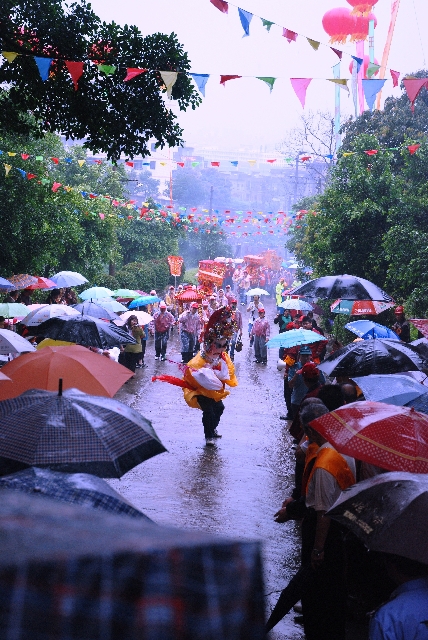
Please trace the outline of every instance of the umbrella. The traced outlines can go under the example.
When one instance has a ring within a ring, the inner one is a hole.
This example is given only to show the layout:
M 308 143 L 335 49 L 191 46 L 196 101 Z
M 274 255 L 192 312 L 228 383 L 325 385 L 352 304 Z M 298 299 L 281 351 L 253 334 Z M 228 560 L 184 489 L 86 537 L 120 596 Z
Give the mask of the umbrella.
M 253 296 L 270 295 L 269 292 L 266 291 L 260 288 L 253 288 L 255 289 L 251 289 L 246 292 L 246 296 Z
M 102 479 L 90 474 L 79 473 L 71 474 L 34 467 L 8 475 L 0 477 L 0 488 L 47 496 L 63 502 L 71 503 L 112 513 L 121 514 L 154 522 L 127 502 Z
M 415 347 L 397 340 L 381 339 L 355 341 L 336 351 L 324 360 L 319 367 L 324 373 L 332 377 L 343 376 L 347 377 L 362 376 L 378 373 L 399 373 L 405 371 L 427 369 L 428 364 L 418 353 Z
M 80 274 L 76 272 L 68 271 L 61 271 L 51 277 L 51 280 L 53 280 L 58 288 L 67 288 L 81 285 L 89 281 L 85 277 Z
M 135 344 L 135 339 L 127 332 L 113 324 L 85 315 L 79 315 L 70 317 L 54 317 L 36 326 L 29 327 L 29 332 L 33 335 L 37 335 L 51 338 L 57 340 L 62 340 L 86 346 L 91 346 L 103 349 L 107 349 L 127 343 Z
M 0 290 L 12 290 L 14 289 L 14 285 L 8 280 L 4 278 L 0 277 Z
M 34 346 L 27 340 L 15 332 L 7 329 L 0 329 L 0 354 L 18 353 L 34 351 L 36 350 Z
M 16 397 L 25 391 L 36 388 L 51 391 L 57 391 L 59 379 L 63 379 L 63 389 L 75 388 L 86 393 L 102 396 L 111 397 L 134 375 L 130 370 L 113 360 L 79 345 L 69 346 L 49 346 L 12 360 L 3 366 L 3 372 L 13 380 L 1 386 L 0 393 L 0 400 Z
M 383 338 L 399 340 L 399 336 L 391 329 L 383 325 L 367 320 L 360 320 L 348 323 L 344 327 L 359 337 L 363 338 L 365 340 L 375 338 Z
M 149 296 L 144 296 L 134 300 L 129 304 L 129 309 L 137 308 L 138 307 L 156 303 L 161 301 L 160 297 L 154 296 L 147 295 Z M 196 300 L 202 299 L 202 295 L 197 293 L 197 298 L 193 298 Z M 179 296 L 177 296 L 177 299 L 184 299 Z
M 316 298 L 332 299 L 343 298 L 350 300 L 374 300 L 386 302 L 392 302 L 392 298 L 375 284 L 365 279 L 350 275 L 345 274 L 336 276 L 326 276 L 309 281 L 292 290 L 293 295 L 301 295 Z
M 31 285 L 37 284 L 37 277 L 27 274 L 17 274 L 19 275 L 14 275 L 7 279 L 12 283 L 15 290 L 23 289 L 27 289 Z
M 352 378 L 362 391 L 366 400 L 381 402 L 394 405 L 401 406 L 427 393 L 427 388 L 422 384 L 410 376 L 399 374 L 376 374 L 365 376 Z
M 0 381 L 9 381 L 10 379 L 9 377 L 5 375 L 1 370 L 0 373 Z
M 428 320 L 426 319 L 411 319 L 410 322 L 422 333 L 425 338 L 428 337 Z
M 37 344 L 36 349 L 39 350 L 49 346 L 49 347 L 68 346 L 74 346 L 75 344 L 76 343 L 65 341 L 53 340 L 49 338 L 44 338 L 41 342 Z
M 79 315 L 78 311 L 69 306 L 60 304 L 53 304 L 51 305 L 41 305 L 37 308 L 26 314 L 21 321 L 21 323 L 27 326 L 37 326 L 49 319 L 54 317 L 73 316 Z
M 0 401 L 0 469 L 3 475 L 17 471 L 29 466 L 46 467 L 57 471 L 90 473 L 102 477 L 120 477 L 144 461 L 166 450 L 156 434 L 150 422 L 135 410 L 114 399 L 86 394 L 76 389 L 68 389 L 61 395 L 54 392 L 32 389 L 15 398 Z
M 199 531 L 187 531 L 159 526 L 119 515 L 103 513 L 43 497 L 26 495 L 20 492 L 3 490 L 0 497 L 0 536 L 2 541 L 0 559 L 0 579 L 2 587 L 0 626 L 1 637 L 12 639 L 36 638 L 42 640 L 55 637 L 70 640 L 91 640 L 96 638 L 112 640 L 185 638 L 196 640 L 218 638 L 257 640 L 265 639 L 263 583 L 260 542 L 226 539 Z
M 345 300 L 338 299 L 330 307 L 332 313 L 339 313 L 349 315 L 377 315 L 389 308 L 394 307 L 394 302 L 387 302 L 367 300 Z
M 100 298 L 112 297 L 111 296 L 113 292 L 109 289 L 104 287 L 92 287 L 85 290 L 79 294 L 79 297 L 84 300 L 92 300 Z
M 380 467 L 384 469 L 417 473 L 428 473 L 428 416 L 410 408 L 392 405 L 381 402 L 358 401 L 343 406 L 311 422 L 310 425 L 332 444 L 339 452 Z
M 427 531 L 428 527 L 428 479 L 422 475 L 402 472 L 389 472 L 360 482 L 342 493 L 336 502 L 327 513 L 331 517 L 351 530 L 370 550 L 399 555 L 428 565 Z
M 113 320 L 117 319 L 117 315 L 100 305 L 89 300 L 78 304 L 72 305 L 75 310 L 82 314 L 96 318 L 100 319 L 104 319 Z
M 203 292 L 192 289 L 188 289 L 175 296 L 176 300 L 183 302 L 189 302 L 194 301 L 201 302 L 204 296 Z M 132 302 L 129 306 L 129 308 L 132 308 Z
M 140 325 L 143 326 L 148 324 L 153 321 L 153 317 L 148 313 L 141 311 L 128 311 L 120 316 L 119 315 L 120 320 L 122 320 L 126 322 L 130 316 L 136 316 Z
M 306 311 L 313 311 L 313 306 L 305 301 L 298 298 L 294 298 L 285 300 L 278 306 L 285 309 L 290 310 L 290 309 Z
M 29 314 L 26 305 L 19 303 L 0 303 L 0 314 L 6 318 L 24 317 Z
M 267 344 L 267 348 L 277 348 L 279 347 L 290 348 L 294 346 L 306 344 L 312 344 L 316 342 L 323 341 L 327 342 L 326 338 L 322 335 L 311 330 L 299 329 L 293 329 L 276 335 L 269 340 Z
M 30 290 L 43 289 L 53 289 L 57 288 L 57 287 L 56 283 L 52 280 L 51 279 L 38 276 L 36 276 L 36 278 L 37 282 L 27 287 L 26 288 Z
M 140 293 L 134 290 L 123 288 L 125 289 L 117 289 L 112 292 L 112 296 L 114 297 L 118 297 L 126 299 L 132 299 L 140 297 Z
M 96 304 L 113 313 L 123 312 L 128 310 L 127 307 L 112 298 L 101 298 L 97 300 Z

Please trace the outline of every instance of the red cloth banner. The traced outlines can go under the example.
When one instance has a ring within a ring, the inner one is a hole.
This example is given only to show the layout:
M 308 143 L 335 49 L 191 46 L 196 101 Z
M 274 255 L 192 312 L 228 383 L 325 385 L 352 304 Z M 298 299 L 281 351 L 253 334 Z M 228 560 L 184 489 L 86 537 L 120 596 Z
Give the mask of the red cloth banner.
M 170 270 L 170 274 L 173 276 L 177 276 L 177 277 L 181 275 L 182 266 L 184 262 L 183 258 L 179 256 L 168 256 L 168 262 Z

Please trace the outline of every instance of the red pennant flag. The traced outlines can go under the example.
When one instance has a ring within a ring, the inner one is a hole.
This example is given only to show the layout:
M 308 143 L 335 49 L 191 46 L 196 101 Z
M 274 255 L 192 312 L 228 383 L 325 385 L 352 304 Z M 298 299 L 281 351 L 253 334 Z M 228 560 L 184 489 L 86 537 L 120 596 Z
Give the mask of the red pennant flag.
M 94 159 L 94 163 L 99 164 L 97 165 L 101 165 L 102 164 L 102 160 L 100 160 Z
M 210 0 L 211 3 L 223 13 L 228 13 L 228 4 L 226 1 L 222 0 Z
M 96 194 L 90 193 L 89 196 L 90 199 L 96 199 L 98 196 Z
M 268 163 L 272 163 L 276 162 L 276 159 L 268 159 L 267 161 Z
M 59 158 L 53 157 L 51 159 L 54 164 L 58 165 L 59 163 Z
M 414 103 L 418 95 L 422 88 L 426 85 L 428 78 L 419 78 L 417 79 L 404 79 L 403 82 L 409 99 L 411 103 L 411 109 L 414 113 Z
M 58 190 L 62 185 L 61 183 L 55 182 L 54 182 L 52 187 L 52 191 L 55 192 L 59 191 Z
M 330 47 L 333 52 L 338 56 L 341 61 L 343 53 L 343 52 L 332 47 Z
M 215 167 L 219 167 L 220 166 L 220 162 L 216 161 L 215 162 L 211 162 L 211 166 Z
M 286 28 L 283 28 L 283 37 L 285 37 L 290 44 L 292 41 L 296 41 L 297 39 L 298 34 Z
M 133 216 L 132 215 L 128 215 L 127 218 L 129 220 L 133 219 Z
M 375 149 L 371 150 L 366 150 L 365 153 L 370 156 L 376 155 L 378 152 L 378 150 L 374 150 Z
M 412 144 L 414 145 L 410 145 L 407 147 L 411 155 L 412 155 L 419 149 L 421 145 L 419 144 Z M 28 173 L 27 176 L 28 178 Z
M 23 160 L 27 160 L 30 156 L 29 154 L 22 153 L 21 156 Z
M 223 84 L 225 87 L 225 83 L 230 80 L 240 78 L 242 77 L 239 75 L 221 75 L 220 80 L 220 84 Z
M 147 71 L 147 69 L 143 68 L 127 68 L 127 74 L 123 81 L 126 82 Z
M 177 162 L 176 164 L 181 167 L 183 168 L 185 165 L 185 163 L 183 162 Z
M 391 68 L 390 72 L 392 77 L 393 83 L 393 87 L 397 87 L 398 85 L 398 81 L 400 76 L 400 72 L 394 71 Z
M 134 167 L 134 162 L 127 161 L 126 160 L 125 165 L 130 167 Z
M 33 179 L 37 177 L 36 175 L 31 173 L 27 173 L 27 179 L 29 180 Z
M 305 156 L 299 159 L 303 162 L 309 161 L 311 158 L 311 156 Z
M 73 81 L 75 91 L 78 90 L 78 81 L 83 74 L 84 64 L 83 62 L 79 62 L 71 61 L 66 60 L 65 63 Z

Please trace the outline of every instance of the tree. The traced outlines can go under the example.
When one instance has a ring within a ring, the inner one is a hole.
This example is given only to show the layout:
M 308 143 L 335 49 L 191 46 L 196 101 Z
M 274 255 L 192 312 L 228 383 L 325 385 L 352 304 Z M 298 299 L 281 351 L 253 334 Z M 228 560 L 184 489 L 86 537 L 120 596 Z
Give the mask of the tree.
M 178 250 L 178 239 L 183 234 L 181 230 L 161 220 L 153 220 L 150 222 L 134 218 L 133 220 L 125 221 L 118 231 L 118 239 L 121 249 L 123 264 L 148 261 L 155 259 L 164 258 L 168 255 L 176 255 Z
M 0 95 L 0 130 L 29 134 L 31 130 L 28 125 L 27 114 L 31 112 L 36 120 L 37 133 L 40 137 L 47 131 L 53 132 L 60 131 L 68 138 L 85 140 L 84 146 L 94 151 L 104 151 L 110 159 L 116 160 L 123 154 L 129 158 L 139 154 L 145 156 L 149 154 L 148 141 L 154 138 L 160 147 L 180 145 L 182 132 L 173 113 L 164 101 L 165 87 L 159 70 L 179 72 L 171 97 L 177 101 L 181 111 L 198 106 L 200 98 L 189 76 L 190 62 L 175 34 L 166 35 L 158 33 L 143 38 L 137 27 L 101 22 L 85 0 L 78 0 L 68 5 L 59 0 L 45 0 L 40 3 L 3 0 L 0 6 L 0 35 L 3 51 L 15 52 L 19 54 L 12 63 L 3 64 L 0 68 L 0 83 L 5 86 Z M 78 91 L 74 86 L 64 61 L 84 62 L 84 72 L 78 81 Z M 33 56 L 52 59 L 48 79 L 43 82 Z M 128 83 L 123 82 L 129 67 L 147 69 Z
M 192 233 L 190 230 L 179 242 L 179 254 L 184 258 L 185 262 L 188 267 L 197 266 L 200 260 L 213 259 L 218 256 L 224 256 L 231 255 L 231 248 L 225 235 L 218 233 L 218 228 L 213 226 L 208 227 L 204 226 L 204 230 Z
M 156 198 L 159 192 L 159 187 L 160 181 L 153 178 L 149 170 L 144 170 L 136 173 L 137 182 L 135 189 L 132 191 L 137 195 L 142 196 L 146 201 L 150 198 Z M 130 178 L 133 178 L 135 172 L 131 172 Z

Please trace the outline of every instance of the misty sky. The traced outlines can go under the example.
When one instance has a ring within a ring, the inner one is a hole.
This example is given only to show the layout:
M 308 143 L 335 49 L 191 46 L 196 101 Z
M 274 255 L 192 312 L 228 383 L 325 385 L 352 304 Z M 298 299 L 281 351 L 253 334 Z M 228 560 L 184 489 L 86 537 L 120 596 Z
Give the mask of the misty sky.
M 289 77 L 314 78 L 307 91 L 306 110 L 334 110 L 334 84 L 321 80 L 332 76 L 332 67 L 339 59 L 328 47 L 321 46 L 316 53 L 302 36 L 290 45 L 282 36 L 280 26 L 273 26 L 269 34 L 263 27 L 260 18 L 253 17 L 250 27 L 250 36 L 244 38 L 236 6 L 229 5 L 229 15 L 222 14 L 207 0 L 93 0 L 91 4 L 95 12 L 105 21 L 136 25 L 144 35 L 156 32 L 175 33 L 189 55 L 192 73 L 211 73 L 202 105 L 195 111 L 179 112 L 172 101 L 171 106 L 184 130 L 186 144 L 229 150 L 247 148 L 272 150 L 282 140 L 286 131 L 295 126 L 302 112 L 301 106 L 291 87 Z M 241 8 L 327 45 L 328 37 L 321 25 L 322 15 L 330 9 L 340 6 L 351 8 L 345 0 L 234 0 Z M 424 42 L 428 17 L 428 0 L 401 0 L 388 67 L 404 74 L 427 68 L 428 44 Z M 375 35 L 376 56 L 380 63 L 390 18 L 391 0 L 378 0 L 375 10 L 378 24 Z M 220 74 L 236 74 L 246 76 L 273 76 L 278 78 L 271 94 L 265 84 L 251 77 L 231 81 L 224 87 L 219 84 Z M 400 89 L 393 89 L 388 70 L 383 95 L 400 95 Z M 352 100 L 342 91 L 343 113 L 352 113 Z M 348 56 L 344 55 L 341 68 L 342 77 L 350 77 Z M 355 45 L 337 46 L 355 55 Z

